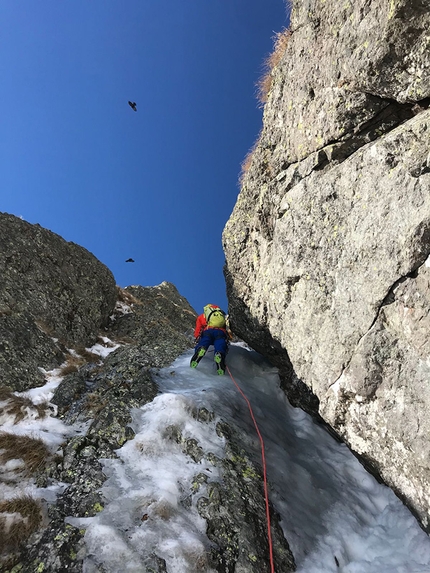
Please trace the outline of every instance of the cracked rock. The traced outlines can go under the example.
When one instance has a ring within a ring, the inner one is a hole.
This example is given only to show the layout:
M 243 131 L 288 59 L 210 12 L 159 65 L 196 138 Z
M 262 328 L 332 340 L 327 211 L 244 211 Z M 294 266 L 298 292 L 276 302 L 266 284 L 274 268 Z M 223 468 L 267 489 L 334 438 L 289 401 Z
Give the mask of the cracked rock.
M 424 492 L 429 490 L 427 402 L 429 379 L 429 291 L 426 262 L 430 254 L 430 180 L 429 157 L 430 135 L 430 55 L 428 34 L 430 15 L 425 0 L 365 1 L 337 4 L 298 0 L 293 7 L 291 32 L 278 64 L 271 71 L 271 85 L 264 111 L 263 129 L 241 180 L 241 193 L 223 233 L 230 321 L 234 332 L 281 369 L 283 387 L 293 403 L 324 419 L 413 510 L 424 527 L 429 527 L 430 501 Z

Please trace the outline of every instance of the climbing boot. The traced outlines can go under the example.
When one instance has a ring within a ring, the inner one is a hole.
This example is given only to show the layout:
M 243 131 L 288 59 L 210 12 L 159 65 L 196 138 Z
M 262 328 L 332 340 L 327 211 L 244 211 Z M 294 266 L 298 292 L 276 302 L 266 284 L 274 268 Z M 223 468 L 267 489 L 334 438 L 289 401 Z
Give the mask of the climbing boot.
M 220 375 L 224 375 L 225 373 L 226 368 L 224 356 L 219 352 L 216 352 L 214 356 L 214 360 L 217 365 L 217 374 Z
M 192 358 L 191 357 L 190 366 L 192 368 L 196 368 L 198 364 L 205 354 L 207 350 L 203 347 L 199 347 L 195 352 Z

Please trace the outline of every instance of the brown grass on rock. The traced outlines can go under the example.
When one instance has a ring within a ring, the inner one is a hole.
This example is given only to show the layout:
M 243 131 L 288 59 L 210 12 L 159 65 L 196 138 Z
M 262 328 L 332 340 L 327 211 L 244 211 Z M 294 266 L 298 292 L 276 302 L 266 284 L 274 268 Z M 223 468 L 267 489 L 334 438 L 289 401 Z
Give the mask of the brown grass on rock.
M 68 355 L 66 363 L 61 368 L 60 372 L 63 377 L 79 370 L 81 366 L 88 364 L 93 364 L 97 365 L 92 370 L 93 373 L 98 372 L 102 365 L 103 361 L 103 357 L 96 353 L 89 350 L 82 345 L 73 348 L 75 354 Z M 122 339 L 117 341 L 106 341 L 101 337 L 97 337 L 97 343 L 107 348 L 114 348 L 117 344 L 132 343 L 136 342 L 132 339 L 127 340 Z
M 274 42 L 274 48 L 272 53 L 268 56 L 264 62 L 264 71 L 263 75 L 257 83 L 257 98 L 261 105 L 264 105 L 267 101 L 272 84 L 273 78 L 272 73 L 274 69 L 280 62 L 285 52 L 287 45 L 292 33 L 289 29 L 284 29 L 280 32 L 275 34 L 273 38 Z M 259 136 L 254 144 L 245 157 L 241 165 L 241 172 L 239 178 L 239 186 L 241 187 L 243 184 L 244 177 L 251 167 L 253 158 L 260 136 Z
M 291 30 L 285 28 L 280 32 L 276 33 L 273 38 L 274 42 L 274 48 L 272 52 L 264 62 L 264 71 L 263 75 L 257 84 L 257 98 L 262 106 L 267 102 L 267 100 L 272 84 L 272 72 L 274 69 L 280 62 L 283 56 L 292 33 Z
M 254 153 L 258 143 L 260 136 L 261 132 L 257 139 L 247 154 L 241 165 L 241 172 L 239 178 L 239 186 L 241 187 L 243 184 L 244 177 L 245 175 L 249 170 L 251 166 L 253 158 Z
M 107 398 L 102 397 L 101 395 L 96 392 L 86 394 L 86 408 L 92 411 L 93 414 L 97 414 L 107 406 L 108 402 Z
M 61 367 L 60 373 L 63 377 L 79 370 L 79 368 L 85 364 L 90 363 L 97 363 L 102 359 L 99 355 L 89 351 L 83 346 L 79 346 L 74 349 L 77 355 L 71 354 L 67 357 L 66 364 Z
M 3 552 L 14 550 L 32 534 L 40 525 L 42 520 L 42 516 L 40 503 L 29 495 L 25 495 L 7 500 L 0 501 L 0 547 Z
M 122 288 L 118 286 L 117 285 L 118 301 L 119 301 L 131 306 L 133 304 L 141 305 L 143 303 L 142 302 L 129 292 Z
M 54 334 L 54 329 L 49 323 L 44 320 L 40 318 L 39 318 L 34 321 L 39 329 L 48 336 L 53 337 L 55 333 Z
M 25 395 L 19 396 L 15 395 L 11 388 L 4 386 L 0 386 L 0 402 L 6 402 L 2 409 L 3 412 L 8 415 L 14 417 L 14 422 L 15 424 L 28 417 L 31 415 L 35 415 L 36 419 L 42 419 L 46 417 L 50 410 L 48 403 L 46 402 L 35 405 L 30 398 Z
M 137 341 L 133 338 L 129 336 L 125 335 L 124 336 L 120 336 L 118 337 L 114 336 L 112 341 L 116 344 L 121 345 L 136 345 Z
M 75 349 L 78 355 L 87 363 L 98 363 L 101 359 L 100 355 L 99 355 L 88 350 L 83 346 L 79 346 L 75 348 Z
M 115 346 L 116 345 L 113 341 L 107 340 L 104 337 L 100 336 L 97 339 L 97 343 L 107 348 L 111 348 Z
M 49 450 L 43 441 L 39 438 L 35 438 L 28 435 L 17 435 L 4 432 L 0 432 L 0 463 L 5 464 L 12 459 L 21 459 L 25 465 L 25 474 L 31 475 L 44 465 L 49 455 Z
M 67 358 L 65 365 L 61 367 L 60 373 L 63 377 L 71 373 L 78 371 L 79 367 L 85 364 L 86 360 L 81 356 L 69 355 Z

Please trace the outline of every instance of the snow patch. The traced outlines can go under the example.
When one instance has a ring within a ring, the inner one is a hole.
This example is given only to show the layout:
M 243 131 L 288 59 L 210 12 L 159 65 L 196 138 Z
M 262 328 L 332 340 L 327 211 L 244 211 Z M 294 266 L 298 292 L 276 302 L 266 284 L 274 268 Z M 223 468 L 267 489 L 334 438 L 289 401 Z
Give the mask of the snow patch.
M 85 540 L 91 556 L 89 561 L 94 564 L 102 564 L 109 571 L 117 571 L 121 562 L 121 570 L 132 571 L 143 570 L 148 554 L 153 553 L 166 560 L 169 572 L 194 573 L 196 561 L 204 561 L 206 551 L 210 544 L 205 534 L 206 522 L 199 515 L 196 508 L 197 496 L 193 489 L 193 479 L 198 474 L 203 474 L 211 481 L 220 479 L 218 469 L 205 458 L 197 462 L 183 452 L 185 440 L 194 439 L 202 450 L 218 456 L 222 455 L 224 442 L 215 432 L 215 423 L 198 422 L 193 416 L 197 405 L 191 396 L 166 393 L 156 397 L 152 402 L 133 412 L 133 426 L 136 436 L 117 451 L 118 459 L 103 460 L 104 474 L 109 477 L 101 489 L 107 503 L 102 511 L 92 518 L 67 518 L 67 522 L 75 526 L 86 528 Z

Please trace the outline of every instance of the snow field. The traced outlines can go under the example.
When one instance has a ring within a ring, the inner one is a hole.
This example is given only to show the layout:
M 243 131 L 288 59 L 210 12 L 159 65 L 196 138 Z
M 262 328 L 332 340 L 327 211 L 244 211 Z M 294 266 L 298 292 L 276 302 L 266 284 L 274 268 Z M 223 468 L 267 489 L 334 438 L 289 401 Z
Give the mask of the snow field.
M 140 573 L 156 554 L 166 560 L 168 573 L 213 573 L 206 563 L 205 553 L 211 545 L 205 534 L 206 524 L 196 511 L 196 502 L 205 492 L 205 485 L 193 486 L 195 475 L 202 474 L 210 481 L 222 479 L 217 468 L 205 457 L 197 462 L 183 452 L 185 440 L 192 439 L 207 453 L 223 457 L 224 442 L 215 432 L 216 422 L 221 419 L 242 429 L 252 457 L 260 464 L 261 458 L 260 445 L 245 402 L 228 376 L 217 376 L 210 351 L 195 370 L 189 367 L 190 351 L 157 374 L 157 381 L 161 392 L 154 401 L 132 412 L 135 437 L 117 451 L 118 459 L 103 460 L 103 466 L 107 479 L 102 489 L 106 504 L 96 516 L 83 519 L 67 518 L 68 522 L 86 530 L 87 555 L 84 562 L 84 573 L 93 573 L 101 563 L 107 572 Z M 232 344 L 227 363 L 235 379 L 250 401 L 265 443 L 270 498 L 282 518 L 281 524 L 295 556 L 298 573 L 430 573 L 430 541 L 411 514 L 392 492 L 369 475 L 345 445 L 339 443 L 322 427 L 301 410 L 292 407 L 280 389 L 277 371 L 256 353 L 239 344 Z M 5 416 L 1 421 L 4 431 L 40 437 L 54 453 L 66 437 L 86 433 L 87 426 L 68 427 L 53 416 L 38 421 L 29 409 L 27 418 L 15 425 Z M 50 399 L 62 378 L 58 371 L 46 373 L 47 385 L 27 392 L 35 405 Z M 56 484 L 41 490 L 29 480 L 19 483 L 19 490 L 52 503 L 67 484 Z M 196 420 L 195 412 L 203 407 L 215 413 L 215 420 L 207 423 Z M 17 495 L 16 486 L 2 484 L 2 499 Z M 13 459 L 7 471 L 14 471 Z

